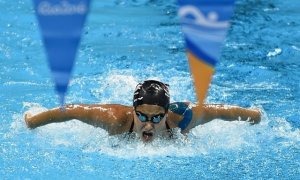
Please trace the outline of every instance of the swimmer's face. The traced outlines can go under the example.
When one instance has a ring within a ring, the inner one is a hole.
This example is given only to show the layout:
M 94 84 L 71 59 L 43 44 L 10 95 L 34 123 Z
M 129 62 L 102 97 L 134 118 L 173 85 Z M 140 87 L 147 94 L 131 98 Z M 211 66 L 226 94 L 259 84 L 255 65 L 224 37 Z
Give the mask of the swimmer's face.
M 165 129 L 165 123 L 167 115 L 166 113 L 165 115 L 165 110 L 163 107 L 155 105 L 144 104 L 136 107 L 134 114 L 134 122 L 136 126 L 137 134 L 139 135 L 143 142 L 151 142 L 156 136 L 161 134 Z

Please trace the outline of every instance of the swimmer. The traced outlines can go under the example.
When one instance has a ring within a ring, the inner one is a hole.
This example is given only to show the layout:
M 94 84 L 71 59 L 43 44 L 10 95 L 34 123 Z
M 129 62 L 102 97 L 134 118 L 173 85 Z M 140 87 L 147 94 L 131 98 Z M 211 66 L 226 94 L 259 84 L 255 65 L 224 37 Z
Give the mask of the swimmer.
M 241 121 L 248 121 L 252 124 L 260 123 L 261 117 L 261 112 L 257 109 L 247 109 L 236 106 L 217 104 L 205 104 L 201 106 L 188 102 L 178 102 L 170 103 L 170 97 L 168 87 L 168 85 L 155 80 L 148 80 L 137 85 L 133 97 L 133 106 L 127 106 L 116 104 L 91 104 L 65 105 L 64 110 L 57 108 L 46 111 L 33 116 L 29 113 L 25 113 L 25 121 L 29 129 L 30 128 L 34 128 L 51 123 L 64 122 L 69 120 L 76 119 L 93 126 L 102 128 L 107 131 L 111 135 L 126 133 L 136 133 L 143 142 L 150 142 L 157 137 L 168 137 L 172 136 L 172 128 L 180 128 L 182 133 L 186 133 L 191 129 L 195 127 L 209 122 L 214 119 L 222 119 L 228 121 L 240 120 Z

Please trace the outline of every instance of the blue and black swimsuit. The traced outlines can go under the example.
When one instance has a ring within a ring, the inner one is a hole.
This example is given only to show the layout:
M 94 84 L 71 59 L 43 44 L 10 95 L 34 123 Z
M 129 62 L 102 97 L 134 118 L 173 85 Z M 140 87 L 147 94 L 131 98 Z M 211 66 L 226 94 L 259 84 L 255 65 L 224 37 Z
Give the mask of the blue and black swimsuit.
M 182 130 L 186 129 L 190 122 L 191 122 L 192 118 L 193 115 L 192 110 L 186 103 L 182 102 L 174 102 L 176 103 L 171 103 L 169 107 L 169 110 L 179 115 L 183 116 L 183 118 L 179 124 L 178 123 L 178 127 Z

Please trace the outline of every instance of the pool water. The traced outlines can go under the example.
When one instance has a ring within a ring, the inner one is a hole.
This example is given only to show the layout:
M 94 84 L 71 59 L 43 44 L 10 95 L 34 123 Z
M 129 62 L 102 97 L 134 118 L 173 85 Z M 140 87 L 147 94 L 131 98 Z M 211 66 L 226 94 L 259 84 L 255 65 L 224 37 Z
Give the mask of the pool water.
M 26 128 L 23 117 L 24 112 L 36 113 L 58 106 L 58 98 L 55 93 L 45 57 L 36 19 L 34 15 L 31 1 L 18 0 L 14 1 L 0 0 L 1 13 L 0 20 L 0 117 L 1 121 L 0 132 L 0 179 L 142 179 L 300 179 L 300 70 L 300 1 L 296 0 L 285 1 L 273 0 L 237 0 L 235 13 L 232 20 L 232 26 L 225 41 L 222 56 L 216 70 L 207 98 L 207 103 L 220 103 L 259 108 L 263 111 L 263 118 L 260 124 L 252 126 L 245 122 L 229 122 L 217 120 L 195 128 L 185 137 L 177 133 L 177 138 L 170 141 L 159 139 L 146 146 L 138 140 L 125 140 L 120 136 L 109 136 L 104 130 L 87 125 L 75 120 L 63 123 L 52 124 L 32 130 Z M 137 83 L 147 79 L 157 79 L 170 84 L 171 101 L 196 101 L 185 53 L 184 42 L 178 21 L 176 0 L 94 0 L 92 4 L 73 73 L 66 99 L 67 103 L 115 103 L 131 105 L 133 91 Z

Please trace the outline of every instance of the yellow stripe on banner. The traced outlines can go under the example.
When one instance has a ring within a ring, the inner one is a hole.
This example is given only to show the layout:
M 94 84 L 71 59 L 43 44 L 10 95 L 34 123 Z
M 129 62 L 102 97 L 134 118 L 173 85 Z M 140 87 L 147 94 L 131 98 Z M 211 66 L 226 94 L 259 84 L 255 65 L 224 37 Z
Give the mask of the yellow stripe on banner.
M 194 81 L 195 90 L 197 95 L 198 101 L 199 104 L 203 104 L 211 81 L 212 76 L 214 72 L 214 68 L 195 56 L 190 52 L 188 52 L 188 57 L 190 65 L 190 67 Z

